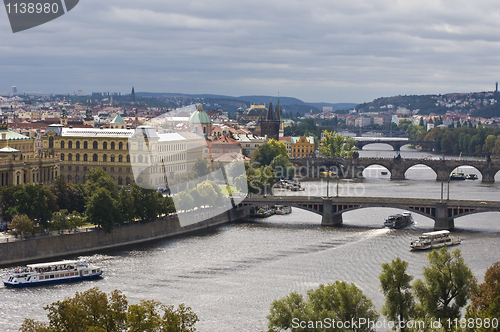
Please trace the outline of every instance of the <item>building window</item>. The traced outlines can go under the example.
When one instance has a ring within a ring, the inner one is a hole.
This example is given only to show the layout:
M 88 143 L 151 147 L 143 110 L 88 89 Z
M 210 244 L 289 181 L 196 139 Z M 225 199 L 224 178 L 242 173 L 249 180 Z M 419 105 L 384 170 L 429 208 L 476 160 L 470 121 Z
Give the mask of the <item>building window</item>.
M 115 148 L 115 142 L 111 142 L 111 149 L 114 150 Z
M 110 172 L 114 173 L 114 167 L 111 167 L 110 170 Z
M 71 171 L 72 170 L 72 166 L 68 166 L 68 171 Z
M 79 172 L 79 166 L 76 166 L 75 169 L 76 172 Z
M 75 177 L 75 183 L 79 183 L 79 177 L 77 174 Z
M 83 144 L 83 149 L 88 149 L 88 143 L 86 140 Z
M 122 178 L 120 175 L 118 178 L 118 185 L 122 185 Z
M 61 153 L 60 156 L 61 161 L 62 161 L 66 160 L 64 159 L 65 157 L 64 153 Z
M 68 149 L 72 149 L 72 141 L 69 141 L 68 144 Z
M 119 150 L 123 150 L 123 142 L 119 142 L 119 146 L 118 144 L 119 147 Z
M 103 142 L 103 149 L 107 149 L 107 142 Z
M 107 156 L 105 153 L 103 156 L 103 162 L 107 162 Z
M 140 155 L 138 157 L 138 163 L 142 163 L 143 161 L 143 157 L 144 156 Z
M 83 168 L 84 173 L 85 172 L 87 172 L 87 168 L 85 165 Z
M 128 177 L 126 177 L 126 185 L 130 185 L 131 181 L 130 183 L 130 178 Z
M 127 155 L 126 159 L 129 164 L 130 162 L 130 155 Z
M 65 148 L 65 143 L 66 142 L 62 141 L 60 143 L 60 148 L 63 149 Z
M 60 170 L 63 171 L 64 171 L 64 166 L 60 166 Z M 34 180 L 34 174 L 33 176 L 33 182 Z
M 85 154 L 83 156 L 83 161 L 88 161 L 88 156 L 89 155 Z
M 76 143 L 76 149 L 80 149 L 80 143 L 78 140 Z
M 71 183 L 72 179 L 71 174 L 70 176 L 69 174 L 67 178 L 69 183 L 70 181 Z
M 118 170 L 119 174 L 120 173 L 122 172 L 122 168 L 120 167 Z
M 68 155 L 68 161 L 72 161 L 72 155 L 70 152 Z
M 80 161 L 80 154 L 76 154 L 75 156 L 75 160 L 78 161 Z
M 121 155 L 119 155 L 118 160 L 119 162 L 123 162 L 123 156 Z
M 103 170 L 106 171 L 107 171 L 106 167 L 103 167 Z
M 98 143 L 99 142 L 95 141 L 93 143 L 93 149 L 98 149 Z
M 98 161 L 98 155 L 97 154 L 93 154 L 93 161 L 96 162 Z
M 115 156 L 113 155 L 110 156 L 110 161 L 113 162 L 115 162 Z
M 49 136 L 49 148 L 54 148 L 54 139 L 52 135 L 50 138 Z

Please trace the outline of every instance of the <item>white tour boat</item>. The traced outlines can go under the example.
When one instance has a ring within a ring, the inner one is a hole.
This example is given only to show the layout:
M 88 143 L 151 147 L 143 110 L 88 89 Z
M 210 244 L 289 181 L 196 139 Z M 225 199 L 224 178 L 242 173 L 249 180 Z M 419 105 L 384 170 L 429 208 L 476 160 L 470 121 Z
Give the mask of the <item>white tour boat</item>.
M 89 265 L 87 262 L 74 260 L 62 260 L 64 261 L 51 262 L 47 263 L 31 264 L 23 268 L 17 268 L 9 272 L 4 280 L 4 285 L 8 287 L 21 287 L 73 281 L 96 278 L 102 276 L 103 270 L 97 266 Z
M 460 238 L 452 236 L 450 232 L 446 230 L 441 230 L 443 231 L 439 231 L 424 233 L 420 236 L 418 240 L 411 242 L 411 250 L 420 250 L 431 249 L 460 244 L 461 242 Z
M 275 214 L 278 215 L 282 215 L 289 214 L 293 211 L 292 210 L 290 206 L 279 205 L 275 205 Z

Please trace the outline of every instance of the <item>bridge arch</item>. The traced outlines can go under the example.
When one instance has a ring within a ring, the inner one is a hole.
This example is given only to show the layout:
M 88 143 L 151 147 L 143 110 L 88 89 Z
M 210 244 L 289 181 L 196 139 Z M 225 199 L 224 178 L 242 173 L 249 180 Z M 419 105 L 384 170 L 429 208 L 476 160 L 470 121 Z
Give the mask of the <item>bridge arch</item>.
M 367 166 L 365 167 L 362 174 L 364 178 L 385 178 L 390 179 L 391 171 L 389 168 L 379 163 L 374 163 Z
M 394 146 L 394 143 L 379 141 L 374 141 L 368 142 L 358 141 L 358 143 L 356 143 L 356 146 L 361 150 L 371 150 L 370 148 L 366 149 L 365 148 L 365 147 L 369 147 L 372 145 L 384 145 L 389 147 L 393 150 L 395 151 L 399 151 L 399 144 L 396 148 L 396 146 Z M 372 149 L 375 150 L 377 149 Z
M 418 177 L 419 180 L 433 180 L 437 179 L 438 174 L 437 173 L 433 168 L 423 163 L 421 164 L 415 164 L 409 167 L 405 170 L 404 175 L 405 179 L 417 179 L 417 176 L 413 177 L 412 174 L 419 173 L 421 174 Z
M 466 163 L 463 163 L 465 164 L 456 167 L 450 172 L 449 176 L 450 176 L 455 173 L 463 173 L 464 175 L 475 174 L 476 174 L 478 178 L 476 179 L 481 180 L 482 180 L 483 176 L 483 172 L 478 168 L 473 166 Z

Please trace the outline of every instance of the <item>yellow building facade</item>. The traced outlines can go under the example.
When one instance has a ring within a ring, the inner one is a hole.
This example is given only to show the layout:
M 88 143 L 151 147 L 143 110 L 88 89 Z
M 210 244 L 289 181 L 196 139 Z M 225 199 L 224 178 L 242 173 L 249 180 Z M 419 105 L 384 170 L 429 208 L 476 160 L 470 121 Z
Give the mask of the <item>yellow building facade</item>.
M 291 142 L 292 140 L 291 147 L 291 158 L 304 158 L 311 157 L 314 153 L 314 141 L 313 137 L 308 137 L 303 136 L 299 137 L 292 137 Z

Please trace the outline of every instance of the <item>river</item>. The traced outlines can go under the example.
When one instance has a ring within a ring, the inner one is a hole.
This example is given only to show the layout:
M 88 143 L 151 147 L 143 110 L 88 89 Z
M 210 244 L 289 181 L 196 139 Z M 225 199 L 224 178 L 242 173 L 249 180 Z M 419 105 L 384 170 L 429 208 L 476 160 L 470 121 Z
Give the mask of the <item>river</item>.
M 130 303 L 137 303 L 143 299 L 153 299 L 168 304 L 184 303 L 192 308 L 200 318 L 197 328 L 201 332 L 230 331 L 265 331 L 270 303 L 294 291 L 302 293 L 321 284 L 342 280 L 355 283 L 373 301 L 379 312 L 383 302 L 378 280 L 381 264 L 398 257 L 409 262 L 409 273 L 422 279 L 422 269 L 427 263 L 426 252 L 409 252 L 409 242 L 423 232 L 432 230 L 433 220 L 414 214 L 416 223 L 407 230 L 391 230 L 382 228 L 383 219 L 402 210 L 387 208 L 372 208 L 353 211 L 343 214 L 344 225 L 340 227 L 321 227 L 321 216 L 295 208 L 292 214 L 224 225 L 204 232 L 168 239 L 117 251 L 108 251 L 85 258 L 104 267 L 105 277 L 99 280 L 26 289 L 10 289 L 0 286 L 0 325 L 3 331 L 17 331 L 24 318 L 47 319 L 44 306 L 96 286 L 108 293 L 115 289 L 123 291 Z M 365 179 L 339 181 L 339 195 L 389 196 L 431 198 L 440 198 L 442 185 L 435 181 L 435 172 L 419 165 L 407 171 L 408 180 L 391 182 L 388 175 L 382 175 L 383 167 L 373 166 L 365 171 Z M 463 240 L 460 249 L 465 260 L 481 283 L 486 269 L 499 260 L 498 249 L 500 242 L 500 215 L 496 213 L 482 213 L 455 219 L 455 234 Z M 450 199 L 499 200 L 500 181 L 490 184 L 467 180 L 451 182 L 450 187 Z M 309 189 L 300 194 L 318 195 L 313 191 L 326 192 L 325 181 L 302 182 Z M 394 151 L 362 150 L 361 156 L 391 157 L 395 155 Z M 401 151 L 403 157 L 419 158 L 430 155 L 407 148 Z M 337 183 L 330 181 L 330 194 L 335 196 Z M 475 172 L 472 168 L 464 167 L 461 171 L 468 173 Z

